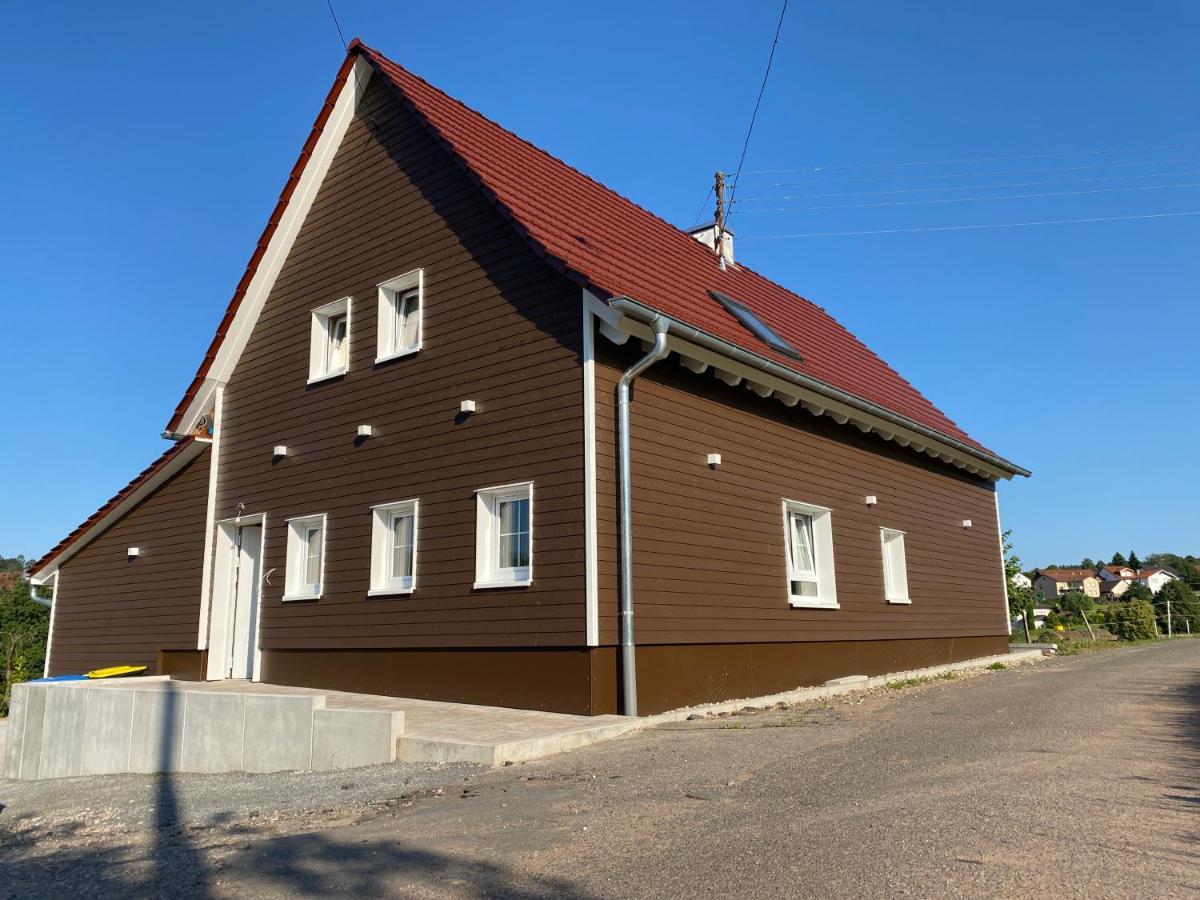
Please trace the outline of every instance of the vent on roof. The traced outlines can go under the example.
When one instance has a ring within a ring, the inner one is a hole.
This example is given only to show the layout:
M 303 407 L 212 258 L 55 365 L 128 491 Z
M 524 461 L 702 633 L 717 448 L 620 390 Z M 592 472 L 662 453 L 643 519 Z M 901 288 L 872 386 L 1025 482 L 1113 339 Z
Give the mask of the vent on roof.
M 802 361 L 801 353 L 787 341 L 781 337 L 745 305 L 718 291 L 709 290 L 710 296 L 739 321 L 744 327 L 779 353 L 792 357 L 798 361 Z
M 716 247 L 718 228 L 718 223 L 712 222 L 687 231 L 693 238 L 715 251 Z M 734 233 L 726 226 L 721 241 L 721 254 L 726 262 L 733 263 L 734 259 L 733 247 Z

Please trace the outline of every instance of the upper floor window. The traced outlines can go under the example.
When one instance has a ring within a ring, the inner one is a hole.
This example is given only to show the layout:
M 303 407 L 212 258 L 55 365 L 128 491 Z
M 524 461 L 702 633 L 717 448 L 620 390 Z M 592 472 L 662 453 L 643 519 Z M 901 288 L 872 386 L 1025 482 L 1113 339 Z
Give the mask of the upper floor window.
M 382 283 L 378 287 L 379 294 L 378 307 L 378 339 L 376 363 L 397 357 L 413 353 L 420 349 L 422 336 L 423 270 L 418 269 Z
M 415 572 L 418 500 L 410 500 L 379 505 L 372 509 L 371 585 L 369 595 L 379 595 L 409 593 L 415 588 Z
M 837 608 L 831 521 L 831 511 L 825 508 L 795 501 L 785 500 L 783 506 L 785 528 L 786 560 L 789 600 L 791 606 L 804 607 Z
M 317 381 L 342 375 L 349 369 L 350 314 L 350 298 L 342 298 L 312 311 L 309 382 Z
M 885 591 L 885 598 L 890 603 L 910 603 L 908 588 L 904 535 L 901 531 L 884 528 L 881 531 L 881 538 Z
M 326 518 L 324 514 L 287 519 L 288 533 L 284 600 L 317 599 L 322 595 Z
M 475 588 L 529 585 L 532 579 L 532 482 L 477 490 L 477 563 Z

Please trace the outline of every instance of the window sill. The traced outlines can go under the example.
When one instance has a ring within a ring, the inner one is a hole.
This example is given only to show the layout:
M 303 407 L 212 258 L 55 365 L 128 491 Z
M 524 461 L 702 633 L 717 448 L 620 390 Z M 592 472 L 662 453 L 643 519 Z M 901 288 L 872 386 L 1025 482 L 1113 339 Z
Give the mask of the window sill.
M 407 587 L 405 588 L 380 588 L 368 590 L 367 595 L 369 597 L 409 596 L 414 592 L 414 587 Z
M 389 354 L 378 356 L 374 359 L 375 364 L 379 364 L 417 354 L 420 349 L 420 345 L 414 348 L 397 351 Z
M 343 367 L 320 375 L 308 377 L 307 384 L 310 385 L 320 383 L 342 377 L 347 373 L 349 367 Z
M 912 602 L 910 598 L 906 597 L 887 597 L 886 599 L 889 604 L 904 605 L 911 605 Z
M 285 594 L 282 598 L 282 602 L 309 601 L 321 599 L 321 593 L 305 593 L 303 594 Z
M 505 588 L 512 588 L 527 587 L 532 584 L 532 578 L 514 581 L 475 581 L 472 589 L 479 590 Z
M 820 598 L 804 597 L 794 597 L 789 597 L 789 605 L 795 608 L 836 609 L 841 609 L 836 600 L 824 600 Z

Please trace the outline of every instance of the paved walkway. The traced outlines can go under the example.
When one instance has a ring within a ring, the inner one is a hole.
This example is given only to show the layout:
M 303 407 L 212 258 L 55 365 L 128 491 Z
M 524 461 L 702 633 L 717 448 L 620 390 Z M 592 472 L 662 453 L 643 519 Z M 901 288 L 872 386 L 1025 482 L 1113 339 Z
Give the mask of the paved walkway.
M 179 691 L 324 696 L 326 708 L 400 711 L 405 714 L 401 759 L 409 761 L 468 762 L 490 764 L 531 759 L 616 736 L 637 727 L 637 721 L 620 715 L 585 716 L 313 689 L 234 680 L 210 682 L 169 681 L 152 678 L 89 682 L 117 687 L 134 684 L 139 688 Z

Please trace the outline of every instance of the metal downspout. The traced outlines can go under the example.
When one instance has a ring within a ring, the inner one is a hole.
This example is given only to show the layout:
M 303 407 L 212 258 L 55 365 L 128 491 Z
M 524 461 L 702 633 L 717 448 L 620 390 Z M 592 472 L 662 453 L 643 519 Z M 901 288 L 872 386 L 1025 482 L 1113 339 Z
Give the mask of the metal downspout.
M 650 351 L 622 374 L 616 390 L 618 411 L 618 435 L 619 445 L 618 462 L 620 493 L 620 634 L 622 685 L 624 698 L 623 713 L 629 716 L 637 716 L 636 667 L 633 625 L 633 575 L 632 486 L 630 438 L 630 388 L 633 381 L 648 368 L 668 355 L 667 341 L 669 321 L 665 316 L 656 315 L 649 323 L 655 334 L 654 344 Z

